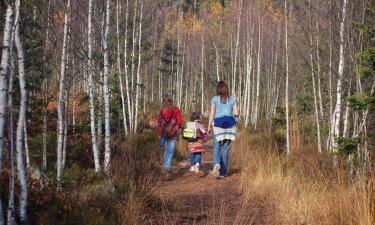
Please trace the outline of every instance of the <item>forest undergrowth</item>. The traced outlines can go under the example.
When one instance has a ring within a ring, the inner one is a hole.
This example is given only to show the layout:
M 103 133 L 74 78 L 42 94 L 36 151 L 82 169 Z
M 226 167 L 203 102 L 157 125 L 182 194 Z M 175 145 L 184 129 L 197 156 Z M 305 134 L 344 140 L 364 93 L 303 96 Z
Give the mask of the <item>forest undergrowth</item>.
M 365 225 L 375 224 L 375 174 L 361 174 L 354 176 L 349 175 L 349 169 L 346 162 L 338 160 L 337 166 L 334 165 L 332 156 L 324 153 L 320 155 L 312 148 L 295 149 L 290 156 L 277 152 L 278 144 L 271 132 L 243 132 L 234 146 L 234 165 L 242 168 L 241 177 L 241 187 L 247 202 L 258 201 L 258 205 L 271 211 L 278 224 L 286 224 Z

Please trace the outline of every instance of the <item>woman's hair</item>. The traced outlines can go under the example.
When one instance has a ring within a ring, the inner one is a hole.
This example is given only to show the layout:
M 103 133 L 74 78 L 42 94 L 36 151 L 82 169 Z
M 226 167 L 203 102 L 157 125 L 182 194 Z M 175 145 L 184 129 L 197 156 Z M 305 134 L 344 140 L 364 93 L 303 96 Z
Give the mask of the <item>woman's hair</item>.
M 191 114 L 190 121 L 193 122 L 196 120 L 200 120 L 201 118 L 200 117 L 200 113 L 198 112 L 194 112 Z
M 166 93 L 163 97 L 162 108 L 168 108 L 173 106 L 173 99 L 171 95 L 167 94 Z
M 228 101 L 229 97 L 229 90 L 227 85 L 225 81 L 220 81 L 217 85 L 217 95 L 220 96 L 220 99 L 222 103 L 226 103 Z

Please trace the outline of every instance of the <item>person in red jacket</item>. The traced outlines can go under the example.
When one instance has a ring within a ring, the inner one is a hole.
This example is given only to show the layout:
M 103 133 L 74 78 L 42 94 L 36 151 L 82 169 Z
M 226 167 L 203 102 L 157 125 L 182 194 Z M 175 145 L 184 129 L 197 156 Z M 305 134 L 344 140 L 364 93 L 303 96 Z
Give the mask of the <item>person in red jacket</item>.
M 164 171 L 168 172 L 171 171 L 172 165 L 172 161 L 176 145 L 178 135 L 183 124 L 183 121 L 180 110 L 177 106 L 174 105 L 172 97 L 169 95 L 164 95 L 162 106 L 159 113 L 158 120 L 158 131 L 161 138 L 161 145 L 164 149 L 164 161 L 163 165 Z

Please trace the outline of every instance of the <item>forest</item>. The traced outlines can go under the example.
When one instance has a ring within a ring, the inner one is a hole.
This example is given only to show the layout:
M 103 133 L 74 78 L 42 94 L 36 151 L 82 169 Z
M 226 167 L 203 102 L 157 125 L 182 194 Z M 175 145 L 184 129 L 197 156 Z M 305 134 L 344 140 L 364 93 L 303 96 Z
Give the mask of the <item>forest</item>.
M 0 68 L 0 224 L 223 224 L 326 224 L 375 225 L 375 92 L 375 2 L 371 0 L 84 0 L 0 0 L 0 16 L 1 63 Z M 205 142 L 201 178 L 192 177 L 188 170 L 188 142 L 181 137 L 177 139 L 172 175 L 166 178 L 163 169 L 163 153 L 157 128 L 164 97 L 170 95 L 187 123 L 192 112 L 200 112 L 204 125 L 208 125 L 218 81 L 226 81 L 230 92 L 238 101 L 237 137 L 230 150 L 229 176 L 217 181 L 210 176 L 212 147 L 211 139 Z

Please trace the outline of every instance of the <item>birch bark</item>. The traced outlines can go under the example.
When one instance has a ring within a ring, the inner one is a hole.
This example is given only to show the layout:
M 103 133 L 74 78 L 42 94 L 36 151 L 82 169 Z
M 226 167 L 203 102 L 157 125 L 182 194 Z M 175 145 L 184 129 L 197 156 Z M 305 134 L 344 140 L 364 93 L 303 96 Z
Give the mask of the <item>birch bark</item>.
M 126 137 L 128 134 L 127 122 L 126 115 L 126 111 L 125 100 L 123 84 L 122 73 L 121 67 L 120 48 L 120 37 L 119 18 L 119 12 L 121 5 L 119 5 L 119 0 L 117 0 L 116 3 L 117 3 L 116 12 L 116 25 L 117 45 L 117 69 L 119 80 L 120 91 L 122 107 L 122 111 L 123 121 L 124 130 Z
M 103 87 L 104 97 L 105 119 L 105 144 L 104 165 L 104 169 L 107 174 L 109 172 L 111 157 L 110 134 L 110 96 L 108 83 L 109 77 L 109 58 L 108 41 L 110 22 L 110 5 L 111 1 L 110 0 L 106 0 L 106 6 L 105 11 L 106 15 L 104 31 L 103 50 L 104 66 Z
M 287 154 L 290 154 L 290 149 L 289 120 L 289 67 L 288 40 L 288 15 L 287 0 L 285 0 L 284 10 L 285 16 L 285 62 L 286 70 L 285 89 L 285 103 L 286 123 L 286 146 Z
M 69 26 L 68 22 L 70 14 L 70 0 L 67 1 L 67 7 L 64 18 L 64 29 L 63 44 L 61 58 L 61 66 L 59 86 L 58 99 L 57 107 L 58 115 L 58 128 L 57 141 L 58 139 L 57 146 L 57 167 L 56 165 L 57 173 L 57 187 L 60 192 L 61 189 L 62 164 L 63 137 L 64 135 L 64 125 L 63 120 L 64 120 L 63 116 L 64 112 L 63 113 L 64 107 L 64 94 L 65 88 L 66 72 L 67 50 L 67 46 L 68 32 Z
M 336 138 L 340 137 L 340 126 L 341 118 L 342 90 L 342 82 L 344 74 L 345 58 L 344 46 L 345 44 L 345 28 L 346 18 L 347 0 L 344 0 L 343 3 L 342 13 L 342 17 L 340 27 L 340 43 L 339 60 L 338 77 L 337 81 L 336 98 L 336 104 L 333 116 L 331 123 L 331 150 L 334 152 L 338 151 L 337 150 L 337 142 Z
M 141 89 L 141 76 L 140 71 L 141 67 L 142 43 L 142 27 L 143 7 L 143 2 L 144 1 L 140 0 L 140 17 L 139 26 L 138 45 L 138 63 L 137 67 L 136 86 L 136 96 L 134 122 L 134 131 L 132 132 L 137 133 L 138 121 L 139 101 L 141 92 L 140 87 Z
M 25 79 L 25 73 L 24 64 L 25 60 L 24 56 L 24 52 L 20 35 L 20 0 L 16 0 L 15 11 L 16 19 L 15 26 L 15 43 L 17 51 L 18 59 L 18 70 L 20 90 L 21 94 L 20 103 L 19 115 L 17 127 L 16 138 L 17 165 L 18 179 L 20 184 L 19 207 L 19 215 L 21 224 L 27 223 L 27 195 L 28 197 L 27 180 L 25 166 L 24 157 L 23 159 L 24 149 L 24 128 L 26 109 L 26 101 L 27 95 Z

